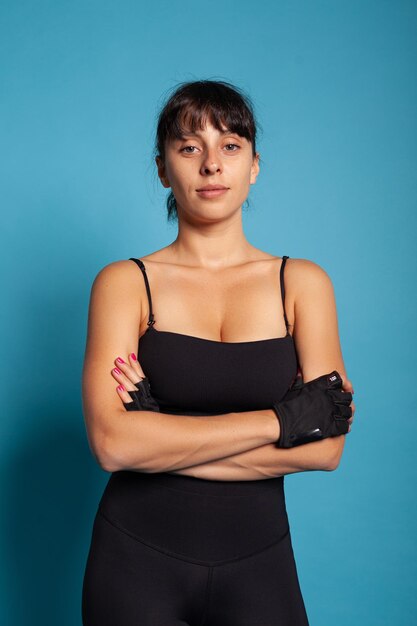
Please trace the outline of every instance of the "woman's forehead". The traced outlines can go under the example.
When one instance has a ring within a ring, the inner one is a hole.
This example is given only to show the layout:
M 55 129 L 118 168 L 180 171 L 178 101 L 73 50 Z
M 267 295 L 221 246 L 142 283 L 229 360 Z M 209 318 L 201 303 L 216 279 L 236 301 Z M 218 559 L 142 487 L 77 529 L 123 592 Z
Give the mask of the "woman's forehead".
M 179 128 L 183 134 L 189 134 L 194 133 L 197 131 L 204 131 L 210 128 L 215 128 L 221 132 L 230 130 L 224 120 L 218 119 L 209 111 L 205 112 L 204 111 L 194 113 L 186 112 L 178 117 L 177 123 Z
M 219 134 L 220 136 L 232 134 L 238 134 L 225 127 L 223 130 L 219 130 L 211 124 L 209 123 L 201 130 L 197 129 L 194 131 L 185 129 L 181 136 L 188 137 L 201 136 L 208 132 L 212 132 L 215 134 Z
M 190 137 L 197 137 L 209 133 L 219 134 L 221 136 L 232 134 L 240 136 L 238 132 L 233 130 L 223 122 L 219 125 L 215 124 L 210 118 L 206 118 L 203 123 L 197 124 L 181 123 L 180 125 L 176 126 L 172 133 L 169 133 L 168 140 L 183 139 Z

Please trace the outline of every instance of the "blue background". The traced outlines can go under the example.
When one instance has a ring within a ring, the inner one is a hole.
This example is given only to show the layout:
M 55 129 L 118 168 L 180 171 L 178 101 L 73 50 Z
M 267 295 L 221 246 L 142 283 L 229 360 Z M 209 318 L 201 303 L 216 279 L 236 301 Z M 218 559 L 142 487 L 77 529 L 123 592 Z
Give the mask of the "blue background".
M 217 4 L 167 0 L 151 3 L 125 1 L 8 1 L 2 5 L 0 30 L 2 261 L 0 265 L 4 297 L 1 309 L 2 377 L 1 458 L 1 624 L 20 626 L 77 626 L 81 624 L 81 587 L 95 510 L 109 476 L 96 465 L 88 446 L 81 407 L 81 373 L 85 344 L 89 293 L 93 279 L 103 266 L 116 260 L 143 256 L 172 242 L 177 226 L 167 223 L 164 203 L 167 191 L 159 184 L 152 156 L 155 119 L 165 96 L 179 81 L 207 78 L 229 80 L 251 94 L 263 131 L 258 139 L 262 170 L 243 216 L 248 241 L 271 254 L 310 259 L 326 269 L 334 284 L 345 365 L 355 390 L 356 416 L 338 470 L 290 475 L 284 480 L 297 567 L 311 626 L 409 626 L 416 621 L 416 362 L 415 358 L 416 268 L 416 188 L 417 4 L 406 0 L 226 1 Z

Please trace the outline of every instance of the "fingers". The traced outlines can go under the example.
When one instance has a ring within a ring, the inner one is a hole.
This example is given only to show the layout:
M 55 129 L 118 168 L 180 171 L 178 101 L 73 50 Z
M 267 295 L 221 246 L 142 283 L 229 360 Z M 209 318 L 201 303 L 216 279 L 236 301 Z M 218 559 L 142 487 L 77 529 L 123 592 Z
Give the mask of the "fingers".
M 343 391 L 354 393 L 352 382 L 350 380 L 344 379 L 343 381 L 343 385 L 342 387 Z
M 352 417 L 348 420 L 349 426 L 349 431 L 347 432 L 350 432 L 352 423 L 354 419 L 355 407 L 355 405 L 353 401 L 350 404 L 350 405 L 352 412 Z
M 116 388 L 116 390 L 119 396 L 123 403 L 129 403 L 133 402 L 131 397 L 122 384 L 118 384 L 120 385 Z
M 352 413 L 351 407 L 340 404 L 336 406 L 337 413 L 335 413 L 335 417 L 338 419 L 344 419 L 348 421 L 348 418 L 351 419 Z
M 130 402 L 131 398 L 127 392 L 137 390 L 136 383 L 146 377 L 134 353 L 131 353 L 128 358 L 128 362 L 127 362 L 119 356 L 114 360 L 116 366 L 110 372 L 119 385 L 116 389 L 121 399 L 125 402 Z
M 328 390 L 328 393 L 332 398 L 338 408 L 338 411 L 342 418 L 351 415 L 347 420 L 348 426 L 348 432 L 350 432 L 354 418 L 355 406 L 352 398 L 354 391 L 351 381 L 343 379 L 343 384 L 342 389 L 338 389 Z
M 350 392 L 353 396 L 354 392 L 353 385 L 351 381 L 346 379 L 343 379 L 343 384 L 342 388 L 343 392 Z M 352 400 L 349 405 L 352 411 L 352 417 L 350 417 L 348 421 L 349 425 L 348 433 L 349 432 L 351 431 L 351 427 L 354 419 L 355 406 L 353 400 Z

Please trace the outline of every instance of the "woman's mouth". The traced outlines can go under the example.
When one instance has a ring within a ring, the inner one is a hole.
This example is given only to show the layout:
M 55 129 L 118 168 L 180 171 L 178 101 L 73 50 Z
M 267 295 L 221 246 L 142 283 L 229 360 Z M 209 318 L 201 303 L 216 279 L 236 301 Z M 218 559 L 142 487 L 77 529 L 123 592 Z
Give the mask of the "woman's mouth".
M 207 198 L 214 198 L 223 195 L 228 189 L 227 187 L 219 186 L 209 186 L 209 185 L 202 188 L 196 190 L 198 194 L 202 197 Z

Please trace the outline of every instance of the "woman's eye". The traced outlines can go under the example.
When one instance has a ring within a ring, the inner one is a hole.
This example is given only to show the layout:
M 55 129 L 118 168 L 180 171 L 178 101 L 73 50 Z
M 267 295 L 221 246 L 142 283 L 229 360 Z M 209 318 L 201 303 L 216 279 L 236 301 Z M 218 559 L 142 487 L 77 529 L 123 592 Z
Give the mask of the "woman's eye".
M 194 154 L 196 147 L 197 146 L 189 145 L 191 146 L 186 146 L 180 149 L 180 152 L 183 152 L 189 154 Z M 224 146 L 228 149 L 226 150 L 232 152 L 236 151 L 241 148 L 240 147 L 239 145 L 233 143 L 229 143 Z M 232 147 L 231 151 L 228 147 Z

